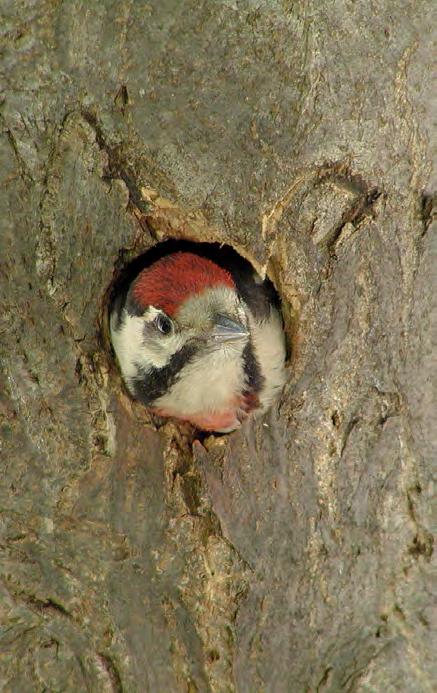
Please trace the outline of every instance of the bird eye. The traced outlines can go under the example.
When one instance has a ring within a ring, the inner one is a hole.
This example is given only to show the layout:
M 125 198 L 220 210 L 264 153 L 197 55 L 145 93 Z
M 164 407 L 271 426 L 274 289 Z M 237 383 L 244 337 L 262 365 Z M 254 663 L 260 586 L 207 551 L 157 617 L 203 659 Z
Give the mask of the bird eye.
M 167 315 L 160 314 L 155 317 L 154 323 L 156 327 L 162 334 L 167 335 L 171 333 L 173 328 L 173 324 L 171 320 Z

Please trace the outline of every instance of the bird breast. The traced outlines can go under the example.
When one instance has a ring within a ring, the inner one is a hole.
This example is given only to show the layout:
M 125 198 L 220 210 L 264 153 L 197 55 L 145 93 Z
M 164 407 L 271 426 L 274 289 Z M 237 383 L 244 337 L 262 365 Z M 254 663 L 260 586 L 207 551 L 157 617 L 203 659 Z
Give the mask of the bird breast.
M 153 406 L 159 409 L 171 410 L 173 415 L 184 419 L 188 416 L 205 412 L 220 411 L 230 407 L 244 387 L 244 377 L 242 353 L 245 344 L 235 343 L 231 345 L 224 345 L 205 354 L 201 357 L 187 363 L 183 368 L 178 378 L 169 391 L 155 401 Z

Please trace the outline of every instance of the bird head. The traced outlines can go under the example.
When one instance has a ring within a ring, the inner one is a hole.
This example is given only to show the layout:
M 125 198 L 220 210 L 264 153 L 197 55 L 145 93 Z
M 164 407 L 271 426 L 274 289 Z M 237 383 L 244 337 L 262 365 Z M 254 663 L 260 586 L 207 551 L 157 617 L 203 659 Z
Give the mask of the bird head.
M 134 377 L 139 367 L 145 372 L 166 367 L 175 355 L 184 351 L 192 355 L 195 350 L 200 354 L 222 349 L 242 351 L 249 337 L 248 317 L 230 273 L 210 260 L 189 252 L 178 252 L 164 257 L 143 270 L 130 286 L 123 312 L 117 319 L 111 318 L 112 339 L 122 370 L 127 377 Z

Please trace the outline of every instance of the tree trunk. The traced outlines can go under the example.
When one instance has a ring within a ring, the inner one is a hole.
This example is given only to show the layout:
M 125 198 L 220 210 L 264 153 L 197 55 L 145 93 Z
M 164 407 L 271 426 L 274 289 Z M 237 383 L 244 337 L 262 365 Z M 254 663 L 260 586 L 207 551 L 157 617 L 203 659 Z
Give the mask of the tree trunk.
M 431 465 L 437 454 L 436 400 L 437 242 L 431 231 L 432 180 L 429 173 L 432 93 L 429 87 L 431 3 L 378 0 L 374 3 L 201 0 L 66 2 L 2 0 L 3 18 L 1 304 L 2 384 L 1 388 L 0 605 L 0 678 L 4 692 L 223 692 L 256 693 L 434 691 L 436 684 L 436 604 L 432 600 Z M 288 380 L 278 407 L 268 417 L 233 434 L 199 440 L 192 428 L 155 420 L 125 393 L 104 333 L 108 291 L 124 264 L 167 237 L 228 243 L 274 280 L 281 297 L 291 351 Z

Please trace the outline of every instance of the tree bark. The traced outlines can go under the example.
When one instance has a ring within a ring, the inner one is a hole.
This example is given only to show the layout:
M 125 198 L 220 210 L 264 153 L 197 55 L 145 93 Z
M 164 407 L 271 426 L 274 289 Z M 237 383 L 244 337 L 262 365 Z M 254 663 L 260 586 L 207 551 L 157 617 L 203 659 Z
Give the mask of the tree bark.
M 431 61 L 431 3 L 378 0 L 374 3 L 198 0 L 70 2 L 3 1 L 1 248 L 1 325 L 0 678 L 3 692 L 244 692 L 435 691 L 436 604 L 433 598 L 432 465 L 437 453 L 436 400 L 437 244 L 432 229 L 432 93 L 428 86 Z M 265 419 L 230 435 L 199 440 L 192 428 L 155 420 L 125 393 L 104 333 L 108 291 L 125 264 L 167 237 L 228 243 L 273 279 L 281 296 L 291 352 L 287 383 L 278 407 Z

